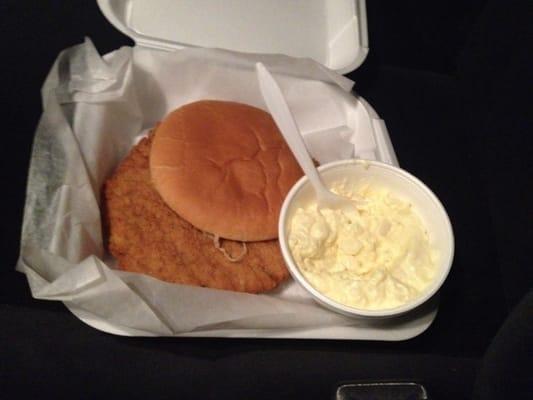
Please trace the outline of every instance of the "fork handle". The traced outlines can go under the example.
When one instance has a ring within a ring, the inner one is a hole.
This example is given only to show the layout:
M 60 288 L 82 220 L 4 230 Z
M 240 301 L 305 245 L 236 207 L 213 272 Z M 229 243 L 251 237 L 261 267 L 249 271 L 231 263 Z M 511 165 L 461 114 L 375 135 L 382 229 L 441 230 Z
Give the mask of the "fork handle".
M 324 192 L 328 191 L 323 182 L 307 150 L 305 143 L 292 114 L 279 86 L 270 73 L 262 63 L 256 63 L 256 70 L 260 89 L 264 100 L 275 122 L 300 166 L 315 190 L 318 198 L 323 197 Z

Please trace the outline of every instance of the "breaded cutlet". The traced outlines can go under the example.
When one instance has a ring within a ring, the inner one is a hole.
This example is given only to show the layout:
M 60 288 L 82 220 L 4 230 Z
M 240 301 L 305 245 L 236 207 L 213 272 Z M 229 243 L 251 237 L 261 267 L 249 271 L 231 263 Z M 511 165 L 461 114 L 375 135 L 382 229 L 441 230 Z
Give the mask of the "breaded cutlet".
M 168 282 L 236 291 L 255 293 L 269 291 L 288 278 L 289 274 L 282 257 L 277 240 L 246 243 L 247 251 L 241 261 L 233 262 L 215 247 L 212 236 L 197 229 L 178 215 L 165 204 L 151 183 L 149 165 L 151 136 L 140 141 L 128 154 L 105 184 L 103 200 L 104 210 L 104 225 L 107 231 L 109 252 L 117 259 L 120 268 L 127 271 L 146 274 Z M 229 255 L 238 256 L 243 251 L 243 243 L 229 240 L 221 240 L 221 245 Z

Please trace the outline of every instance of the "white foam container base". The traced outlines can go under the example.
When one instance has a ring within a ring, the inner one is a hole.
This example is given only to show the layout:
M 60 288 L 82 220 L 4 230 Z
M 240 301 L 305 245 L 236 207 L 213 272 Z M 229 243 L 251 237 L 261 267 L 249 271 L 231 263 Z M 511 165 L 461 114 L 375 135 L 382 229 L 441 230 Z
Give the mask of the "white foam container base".
M 362 319 L 357 321 L 357 326 L 330 327 L 310 328 L 288 331 L 248 329 L 244 330 L 234 329 L 201 331 L 176 334 L 175 337 L 192 337 L 205 338 L 209 337 L 228 338 L 303 339 L 342 340 L 396 341 L 408 340 L 421 334 L 429 328 L 436 316 L 438 308 L 438 298 L 435 297 L 413 312 L 395 320 L 385 321 L 375 323 Z M 123 336 L 155 336 L 145 332 L 128 328 L 113 325 L 104 320 L 96 319 L 82 310 L 71 307 L 66 304 L 70 311 L 83 322 L 94 328 L 107 333 Z
M 214 329 L 175 334 L 175 337 L 205 337 L 238 338 L 301 339 L 346 340 L 399 341 L 410 339 L 419 335 L 429 328 L 436 316 L 438 308 L 438 297 L 436 296 L 414 310 L 395 319 L 374 320 L 362 318 L 354 320 L 354 325 L 281 330 L 271 329 Z M 362 97 L 353 97 L 353 107 L 352 112 L 356 121 L 367 121 L 366 129 L 371 129 L 374 137 L 375 150 L 367 154 L 369 158 L 399 166 L 384 122 L 373 109 Z M 81 309 L 65 303 L 68 309 L 83 322 L 96 329 L 109 333 L 124 336 L 155 336 L 151 333 L 112 324 L 105 320 L 97 318 Z M 296 282 L 290 282 L 283 290 L 293 291 L 301 288 L 295 288 Z

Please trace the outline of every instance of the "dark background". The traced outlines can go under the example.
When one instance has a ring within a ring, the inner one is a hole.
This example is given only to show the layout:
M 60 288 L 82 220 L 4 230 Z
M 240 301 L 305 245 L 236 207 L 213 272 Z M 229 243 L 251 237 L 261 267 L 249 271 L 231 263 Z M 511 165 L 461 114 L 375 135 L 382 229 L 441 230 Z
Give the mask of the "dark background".
M 32 300 L 24 275 L 13 271 L 17 258 L 26 179 L 33 135 L 41 113 L 40 88 L 58 52 L 90 37 L 102 54 L 131 43 L 103 17 L 94 1 L 6 1 L 0 3 L 1 51 L 4 57 L 0 65 L 4 135 L 0 160 L 3 204 L 0 295 L 0 392 L 57 397 L 72 391 L 79 398 L 112 397 L 119 398 L 261 398 L 328 399 L 337 382 L 345 380 L 401 379 L 423 382 L 435 399 L 442 399 L 480 398 L 509 398 L 507 391 L 522 395 L 531 388 L 532 295 L 524 299 L 532 285 L 532 139 L 532 2 L 479 0 L 438 2 L 367 0 L 370 53 L 362 67 L 347 76 L 356 81 L 356 91 L 369 101 L 386 122 L 401 165 L 423 180 L 436 192 L 448 210 L 456 236 L 456 255 L 450 276 L 443 287 L 439 315 L 429 330 L 416 338 L 400 343 L 337 341 L 124 338 L 101 333 L 79 322 L 61 303 Z

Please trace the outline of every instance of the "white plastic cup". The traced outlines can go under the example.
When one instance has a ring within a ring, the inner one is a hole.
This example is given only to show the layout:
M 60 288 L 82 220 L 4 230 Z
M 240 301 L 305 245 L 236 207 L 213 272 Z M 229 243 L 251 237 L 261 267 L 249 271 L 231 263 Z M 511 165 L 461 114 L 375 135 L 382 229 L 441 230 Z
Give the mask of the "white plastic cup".
M 279 242 L 284 259 L 293 278 L 304 287 L 315 300 L 327 308 L 347 316 L 381 318 L 397 316 L 405 313 L 421 305 L 433 296 L 443 284 L 451 268 L 454 252 L 454 239 L 452 227 L 448 216 L 442 204 L 432 191 L 418 179 L 404 170 L 382 162 L 361 160 L 343 160 L 326 164 L 318 168 L 324 183 L 329 187 L 332 183 L 343 180 L 349 184 L 362 180 L 373 182 L 387 188 L 399 198 L 407 201 L 412 204 L 414 210 L 422 220 L 428 233 L 430 247 L 436 251 L 437 257 L 436 262 L 437 272 L 431 285 L 416 298 L 403 305 L 391 309 L 369 310 L 352 307 L 339 303 L 326 296 L 313 287 L 305 278 L 292 256 L 288 243 L 288 233 L 291 219 L 297 208 L 316 202 L 315 193 L 305 175 L 295 184 L 286 197 L 281 209 L 279 223 Z

